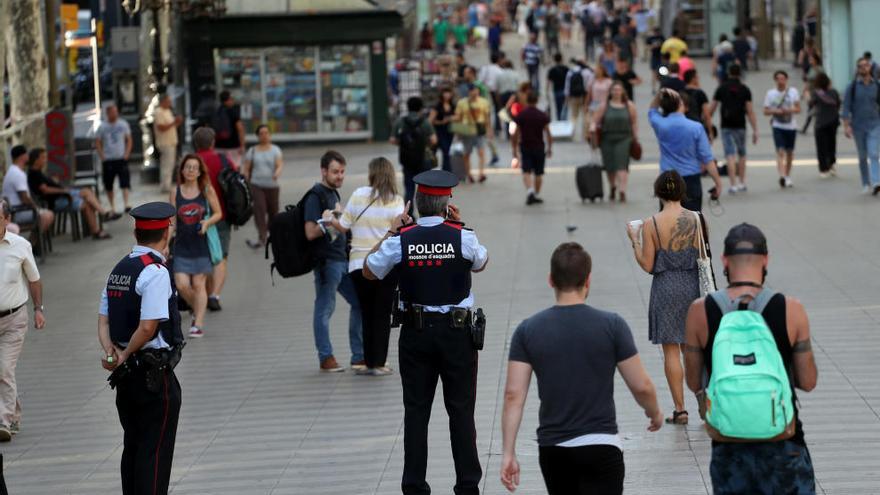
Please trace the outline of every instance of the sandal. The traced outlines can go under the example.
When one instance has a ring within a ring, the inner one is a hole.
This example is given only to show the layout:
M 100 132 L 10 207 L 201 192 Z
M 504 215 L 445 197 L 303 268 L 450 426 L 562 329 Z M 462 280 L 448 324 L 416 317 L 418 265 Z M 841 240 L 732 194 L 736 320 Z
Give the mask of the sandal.
M 480 175 L 479 179 L 479 183 L 484 183 L 487 179 L 486 175 Z
M 665 421 L 666 424 L 687 425 L 688 423 L 688 413 L 685 409 L 681 411 L 673 411 L 673 414 L 671 418 L 666 418 Z
M 471 184 L 472 184 L 476 182 L 472 175 L 468 175 L 467 178 L 467 182 Z
M 615 187 L 611 187 L 609 198 L 609 202 L 610 200 L 611 202 L 615 201 L 616 197 L 617 188 Z
M 619 191 L 619 202 L 622 203 L 626 203 L 626 193 L 625 191 L 621 191 L 620 193 Z
M 108 233 L 103 230 L 99 232 L 92 235 L 93 240 L 103 240 L 110 239 L 112 236 Z

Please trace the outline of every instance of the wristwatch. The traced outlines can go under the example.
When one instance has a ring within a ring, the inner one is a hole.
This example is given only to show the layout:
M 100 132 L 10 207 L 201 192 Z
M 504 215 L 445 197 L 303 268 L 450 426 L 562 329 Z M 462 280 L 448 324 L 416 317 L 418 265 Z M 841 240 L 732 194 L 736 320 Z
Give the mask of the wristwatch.
M 34 309 L 35 314 L 37 311 L 42 312 L 44 312 L 44 306 L 42 305 L 38 306 L 35 306 Z

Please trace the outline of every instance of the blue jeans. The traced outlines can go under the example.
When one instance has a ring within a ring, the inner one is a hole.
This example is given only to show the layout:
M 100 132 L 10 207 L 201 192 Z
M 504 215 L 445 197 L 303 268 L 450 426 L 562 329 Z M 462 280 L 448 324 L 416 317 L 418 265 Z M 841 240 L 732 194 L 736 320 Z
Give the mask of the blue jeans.
M 315 344 L 318 352 L 319 362 L 334 355 L 329 333 L 329 321 L 335 309 L 337 290 L 351 306 L 349 320 L 349 337 L 351 352 L 351 363 L 363 361 L 362 324 L 360 306 L 352 280 L 348 273 L 348 262 L 340 260 L 327 260 L 323 265 L 314 269 L 314 275 L 316 294 L 313 321 Z
M 448 126 L 436 126 L 436 133 L 438 137 L 438 143 L 442 157 L 442 170 L 449 171 L 451 172 L 451 165 L 450 148 L 452 144 L 454 136 L 448 128 Z
M 867 186 L 880 184 L 880 125 L 869 128 L 864 128 L 853 127 L 853 137 L 856 144 L 859 160 L 859 167 L 862 185 Z M 869 172 L 869 160 L 870 162 L 870 175 Z
M 556 114 L 556 119 L 560 121 L 566 120 L 567 118 L 566 96 L 564 91 L 554 91 L 554 95 Z
M 416 190 L 416 186 L 412 178 L 419 174 L 407 170 L 404 166 L 403 170 L 404 194 L 404 203 L 410 203 L 410 209 L 407 213 L 412 216 L 415 209 L 414 198 Z

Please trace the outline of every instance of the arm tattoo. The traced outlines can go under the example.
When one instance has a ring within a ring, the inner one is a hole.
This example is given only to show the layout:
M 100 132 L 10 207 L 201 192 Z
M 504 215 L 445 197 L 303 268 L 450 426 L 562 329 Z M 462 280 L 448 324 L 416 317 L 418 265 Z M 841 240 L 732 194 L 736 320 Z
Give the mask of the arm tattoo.
M 669 249 L 673 251 L 680 251 L 685 249 L 694 245 L 695 236 L 694 215 L 688 211 L 684 211 L 676 220 L 676 224 L 673 230 L 669 245 Z
M 812 352 L 812 347 L 811 342 L 808 338 L 808 340 L 797 341 L 792 347 L 792 353 L 801 353 Z
M 698 346 L 694 346 L 689 344 L 685 344 L 683 349 L 687 352 L 694 353 L 702 353 L 703 349 L 702 348 Z

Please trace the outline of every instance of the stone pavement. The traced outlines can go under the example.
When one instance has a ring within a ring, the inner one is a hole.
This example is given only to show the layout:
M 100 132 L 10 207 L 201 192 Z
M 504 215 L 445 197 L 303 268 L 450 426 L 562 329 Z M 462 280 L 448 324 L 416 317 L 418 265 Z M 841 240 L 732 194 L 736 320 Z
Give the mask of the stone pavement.
M 250 224 L 233 234 L 229 282 L 223 295 L 224 311 L 207 316 L 206 338 L 189 343 L 178 371 L 184 394 L 171 487 L 173 494 L 398 494 L 402 464 L 402 424 L 401 389 L 398 377 L 366 378 L 349 372 L 327 375 L 318 373 L 311 328 L 313 290 L 311 277 L 270 281 L 267 261 L 243 243 L 253 232 Z M 759 225 L 768 236 L 771 255 L 768 285 L 802 299 L 810 316 L 820 376 L 815 392 L 801 395 L 802 414 L 821 493 L 846 495 L 880 493 L 877 451 L 880 447 L 880 385 L 877 381 L 880 324 L 877 198 L 861 196 L 849 141 L 840 141 L 845 155 L 839 179 L 819 181 L 810 146 L 799 147 L 804 160 L 794 170 L 795 189 L 779 191 L 766 122 L 762 119 L 762 141 L 754 155 L 766 160 L 751 168 L 748 194 L 722 198 L 723 207 L 708 212 L 712 243 L 718 252 L 726 229 L 745 220 Z M 580 204 L 573 182 L 573 166 L 587 161 L 584 145 L 560 142 L 546 179 L 544 206 L 526 208 L 520 179 L 510 169 L 494 169 L 486 184 L 459 187 L 454 200 L 491 254 L 489 269 L 474 277 L 477 302 L 489 316 L 486 347 L 481 354 L 476 412 L 478 446 L 485 472 L 483 491 L 488 494 L 506 493 L 498 480 L 501 449 L 500 422 L 507 348 L 512 331 L 522 319 L 553 303 L 546 281 L 550 251 L 561 241 L 578 240 L 594 255 L 592 305 L 618 312 L 628 321 L 667 414 L 671 408 L 659 350 L 647 341 L 647 307 L 651 280 L 634 262 L 624 230 L 625 221 L 650 215 L 657 207 L 650 193 L 658 159 L 649 128 L 641 126 L 646 158 L 633 168 L 629 204 Z M 125 219 L 108 226 L 115 239 L 104 242 L 58 240 L 54 254 L 42 266 L 48 327 L 29 333 L 17 372 L 24 413 L 21 433 L 10 444 L 1 444 L 10 494 L 118 494 L 121 433 L 114 406 L 114 392 L 107 388 L 95 332 L 97 301 L 106 273 L 131 245 L 131 223 Z M 647 422 L 619 379 L 616 400 L 627 465 L 627 494 L 710 494 L 709 444 L 696 416 L 687 428 L 666 426 L 657 433 L 646 432 Z M 435 493 L 450 493 L 454 479 L 442 393 L 438 390 L 431 430 L 428 478 Z M 316 178 L 323 146 L 287 148 L 281 200 L 293 204 Z M 544 493 L 534 442 L 538 403 L 535 389 L 531 390 L 518 445 L 523 472 L 520 493 Z M 366 182 L 366 160 L 378 155 L 394 156 L 395 150 L 386 144 L 339 145 L 350 164 L 342 197 Z M 346 304 L 340 301 L 330 332 L 340 361 L 348 361 Z M 398 331 L 392 332 L 390 363 L 396 369 Z M 643 87 L 637 97 L 643 107 L 648 98 Z M 687 409 L 696 412 L 696 404 L 688 393 Z M 139 198 L 159 198 L 146 189 Z M 502 164 L 511 157 L 502 145 Z M 569 235 L 564 227 L 570 223 L 578 228 Z

